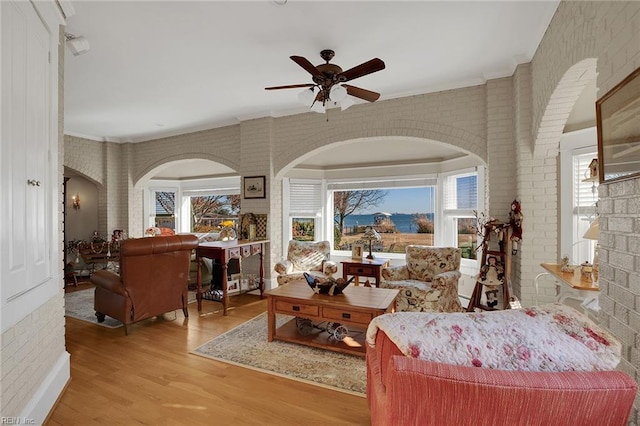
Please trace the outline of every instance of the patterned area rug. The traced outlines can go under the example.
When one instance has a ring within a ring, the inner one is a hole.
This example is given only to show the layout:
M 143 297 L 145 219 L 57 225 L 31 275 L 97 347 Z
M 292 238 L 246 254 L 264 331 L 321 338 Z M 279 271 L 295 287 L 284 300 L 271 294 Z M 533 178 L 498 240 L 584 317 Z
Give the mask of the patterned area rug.
M 366 367 L 364 358 L 306 346 L 280 341 L 267 342 L 267 315 L 264 313 L 221 335 L 193 350 L 194 354 L 239 366 L 324 387 L 364 397 L 366 393 Z M 292 317 L 278 316 L 277 327 L 288 321 Z
M 98 323 L 95 315 L 94 304 L 94 288 L 83 290 L 67 293 L 65 295 L 65 316 L 70 317 L 89 322 L 105 327 L 112 328 L 116 328 L 124 326 L 121 322 L 108 316 L 105 317 L 105 321 L 102 323 Z M 188 303 L 194 303 L 196 299 L 194 291 L 189 291 L 188 299 Z

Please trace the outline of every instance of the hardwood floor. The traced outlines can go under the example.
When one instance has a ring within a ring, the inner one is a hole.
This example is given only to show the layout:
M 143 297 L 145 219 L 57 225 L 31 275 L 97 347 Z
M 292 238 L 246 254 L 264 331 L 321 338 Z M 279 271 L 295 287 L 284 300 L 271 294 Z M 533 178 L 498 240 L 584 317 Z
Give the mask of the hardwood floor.
M 195 303 L 189 304 L 189 318 L 185 319 L 181 311 L 166 314 L 164 319 L 159 318 L 140 322 L 129 326 L 129 336 L 125 336 L 123 328 L 111 329 L 70 318 L 66 318 L 66 347 L 71 356 L 71 380 L 47 421 L 47 425 L 188 425 L 369 425 L 370 421 L 367 399 L 203 358 L 189 353 L 194 348 L 265 311 L 267 302 L 252 294 L 231 297 L 231 308 L 225 318 L 219 303 L 203 301 L 203 309 L 199 314 Z M 89 288 L 87 283 L 68 288 L 67 292 Z

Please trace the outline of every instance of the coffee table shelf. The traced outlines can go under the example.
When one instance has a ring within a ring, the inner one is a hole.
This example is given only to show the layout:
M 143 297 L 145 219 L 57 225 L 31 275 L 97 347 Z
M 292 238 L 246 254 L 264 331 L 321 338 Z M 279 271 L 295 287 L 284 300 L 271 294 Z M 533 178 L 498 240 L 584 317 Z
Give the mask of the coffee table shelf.
M 340 341 L 333 340 L 328 332 L 318 329 L 308 335 L 303 335 L 299 333 L 296 323 L 296 319 L 294 318 L 283 325 L 277 328 L 275 339 L 308 346 L 344 353 L 360 356 L 365 356 L 366 353 L 365 340 L 366 329 L 353 327 L 349 326 L 349 335 Z

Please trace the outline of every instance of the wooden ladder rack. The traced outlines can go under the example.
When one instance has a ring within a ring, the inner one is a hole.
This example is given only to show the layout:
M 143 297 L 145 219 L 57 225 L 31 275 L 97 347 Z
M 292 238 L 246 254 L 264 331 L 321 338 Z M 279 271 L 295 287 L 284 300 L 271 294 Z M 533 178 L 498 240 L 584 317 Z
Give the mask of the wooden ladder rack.
M 503 277 L 499 286 L 502 286 L 503 309 L 511 308 L 509 303 L 511 299 L 510 290 L 511 264 L 511 228 L 509 224 L 493 222 L 484 225 L 484 236 L 482 244 L 481 269 L 485 267 L 489 258 L 493 256 L 496 260 L 496 271 L 499 267 L 503 269 Z M 482 293 L 487 284 L 477 280 L 467 308 L 467 312 L 473 312 L 477 310 L 491 311 L 501 309 L 495 306 L 489 306 L 481 303 Z M 490 250 L 491 235 L 497 230 L 502 233 L 502 238 L 498 240 L 498 246 Z M 493 294 L 496 298 L 497 305 L 497 294 Z M 492 292 L 497 290 L 491 290 L 486 293 Z

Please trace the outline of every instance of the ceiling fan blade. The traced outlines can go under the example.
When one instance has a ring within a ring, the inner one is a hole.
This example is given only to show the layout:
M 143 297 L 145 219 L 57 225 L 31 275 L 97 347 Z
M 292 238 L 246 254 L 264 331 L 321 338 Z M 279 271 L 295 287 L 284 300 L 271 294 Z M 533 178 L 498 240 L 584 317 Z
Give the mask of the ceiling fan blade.
M 339 74 L 338 77 L 339 81 L 348 81 L 385 69 L 385 64 L 380 58 L 375 58 L 371 60 L 354 67 Z
M 341 85 L 347 89 L 347 94 L 352 96 L 366 100 L 370 102 L 373 102 L 379 99 L 380 95 L 379 93 L 371 91 L 357 87 L 345 84 Z
M 307 84 L 300 84 L 288 85 L 280 86 L 266 87 L 265 90 L 277 90 L 281 89 L 300 88 L 311 87 L 315 86 L 315 84 L 309 83 Z
M 313 76 L 318 77 L 324 79 L 325 77 L 312 63 L 305 58 L 300 56 L 290 56 L 291 59 L 308 72 Z

